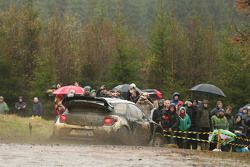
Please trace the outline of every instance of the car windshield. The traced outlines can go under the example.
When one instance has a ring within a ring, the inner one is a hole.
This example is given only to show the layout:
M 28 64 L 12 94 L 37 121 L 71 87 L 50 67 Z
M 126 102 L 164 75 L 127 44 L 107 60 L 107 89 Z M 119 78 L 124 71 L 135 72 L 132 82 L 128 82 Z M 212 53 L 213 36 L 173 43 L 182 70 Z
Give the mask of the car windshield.
M 70 113 L 75 112 L 85 112 L 89 111 L 96 112 L 103 112 L 105 109 L 104 105 L 100 103 L 95 102 L 79 101 L 75 101 L 71 103 L 70 104 L 68 107 L 68 111 L 69 109 Z

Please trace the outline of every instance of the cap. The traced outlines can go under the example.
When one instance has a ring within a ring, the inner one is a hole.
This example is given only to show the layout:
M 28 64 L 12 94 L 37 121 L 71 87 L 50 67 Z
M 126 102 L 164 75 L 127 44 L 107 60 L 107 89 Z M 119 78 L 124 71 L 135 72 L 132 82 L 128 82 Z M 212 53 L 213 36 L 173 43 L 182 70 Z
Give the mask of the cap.
M 136 85 L 133 83 L 132 82 L 129 86 L 130 90 L 132 88 L 136 88 Z

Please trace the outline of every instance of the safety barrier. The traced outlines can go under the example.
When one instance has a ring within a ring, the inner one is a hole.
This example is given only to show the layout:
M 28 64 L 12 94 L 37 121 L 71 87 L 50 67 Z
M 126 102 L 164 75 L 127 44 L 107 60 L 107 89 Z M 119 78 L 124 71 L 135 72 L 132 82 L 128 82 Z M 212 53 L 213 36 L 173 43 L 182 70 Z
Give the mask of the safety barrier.
M 189 131 L 171 131 L 171 132 L 178 133 L 192 134 L 211 134 L 214 132 L 203 132 Z M 165 131 L 163 132 L 170 132 L 170 131 L 163 130 Z
M 203 132 L 187 131 L 168 131 L 164 130 L 165 133 L 164 134 L 165 137 L 169 137 L 181 139 L 197 141 L 202 142 L 212 143 L 217 144 L 217 147 L 221 147 L 219 146 L 224 143 L 221 143 L 221 140 L 219 136 L 218 134 L 218 139 L 216 143 L 216 141 L 212 141 L 200 139 L 187 137 L 183 136 L 179 136 L 166 134 L 166 132 L 180 133 L 187 134 L 209 134 L 207 135 L 214 133 L 212 132 Z M 240 144 L 232 143 L 226 143 L 229 145 L 241 147 L 248 147 L 250 146 L 250 142 L 249 145 Z M 249 143 L 250 139 L 246 138 L 239 137 L 235 136 L 230 136 L 244 141 L 248 141 Z M 219 131 L 218 133 L 224 134 Z
M 204 132 L 190 131 L 170 131 L 176 133 L 192 134 L 209 134 L 207 135 L 214 133 L 212 132 Z M 245 138 L 237 136 L 231 136 L 227 134 L 228 136 L 233 137 L 234 137 L 243 141 L 245 141 L 250 142 L 250 138 Z M 165 131 L 163 132 L 171 132 L 169 131 L 163 130 Z

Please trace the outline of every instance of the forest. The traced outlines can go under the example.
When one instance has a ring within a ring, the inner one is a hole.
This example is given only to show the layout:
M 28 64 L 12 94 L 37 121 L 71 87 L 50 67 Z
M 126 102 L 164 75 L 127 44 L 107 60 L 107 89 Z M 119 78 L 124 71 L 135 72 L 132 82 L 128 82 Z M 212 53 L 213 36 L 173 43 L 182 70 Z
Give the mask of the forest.
M 175 91 L 180 91 L 184 98 L 190 96 L 189 88 L 200 83 L 209 83 L 214 84 L 221 88 L 227 96 L 224 100 L 234 106 L 238 107 L 250 102 L 250 0 L 136 0 L 7 0 L 0 0 L 0 75 L 1 81 L 0 94 L 5 97 L 7 102 L 12 103 L 21 95 L 28 100 L 35 96 L 46 99 L 45 91 L 55 83 L 72 84 L 77 81 L 83 86 L 88 85 L 97 88 L 103 84 L 110 88 L 122 83 L 135 83 L 140 88 L 156 88 L 163 92 L 166 98 Z

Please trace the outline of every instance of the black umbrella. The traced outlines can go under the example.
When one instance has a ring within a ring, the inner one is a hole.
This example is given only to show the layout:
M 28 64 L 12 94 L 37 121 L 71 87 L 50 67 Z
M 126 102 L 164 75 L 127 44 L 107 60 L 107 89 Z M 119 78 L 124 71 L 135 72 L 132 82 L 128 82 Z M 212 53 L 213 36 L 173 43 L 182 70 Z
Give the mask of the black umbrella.
M 190 91 L 197 92 L 205 93 L 208 94 L 215 95 L 219 96 L 226 97 L 226 96 L 222 90 L 216 86 L 211 84 L 201 84 L 197 85 L 191 88 Z
M 123 85 L 119 85 L 113 88 L 112 90 L 116 90 L 121 92 L 122 97 L 125 98 L 127 97 L 127 93 L 129 89 L 129 86 L 131 85 L 127 84 L 121 84 Z M 141 94 L 142 91 L 138 88 L 135 89 Z

